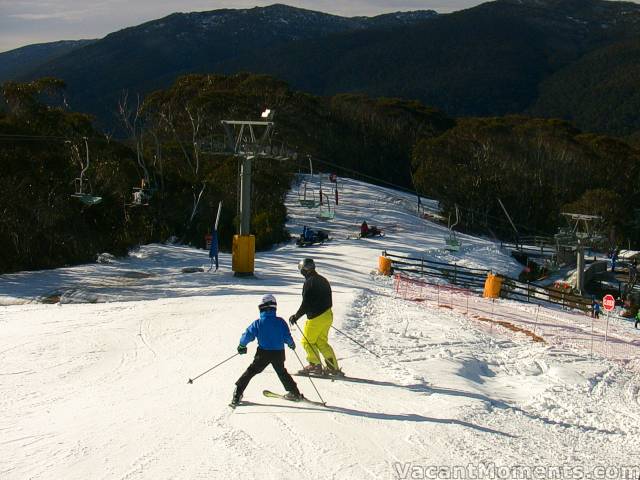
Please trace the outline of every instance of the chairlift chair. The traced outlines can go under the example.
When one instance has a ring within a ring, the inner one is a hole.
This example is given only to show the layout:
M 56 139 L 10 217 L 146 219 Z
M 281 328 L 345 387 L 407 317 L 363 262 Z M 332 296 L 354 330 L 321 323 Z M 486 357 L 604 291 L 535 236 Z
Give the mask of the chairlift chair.
M 156 190 L 151 184 L 150 180 L 142 178 L 141 183 L 141 187 L 133 187 L 132 198 L 132 203 L 128 205 L 132 207 L 145 206 L 149 206 L 151 198 Z
M 315 192 L 311 191 L 310 198 L 308 198 L 307 193 L 307 182 L 305 181 L 301 186 L 301 190 L 299 190 L 299 202 L 301 206 L 308 208 L 315 208 L 319 206 L 319 202 L 317 200 L 315 196 Z
M 85 136 L 84 139 L 86 150 L 86 165 L 82 162 L 78 148 L 75 145 L 71 144 L 72 154 L 72 158 L 75 158 L 80 164 L 81 168 L 80 177 L 75 179 L 74 178 L 75 192 L 71 196 L 80 200 L 84 204 L 88 206 L 96 205 L 102 201 L 102 197 L 96 196 L 91 193 L 92 191 L 91 186 L 87 178 L 85 178 L 85 172 L 88 170 L 90 162 L 88 142 Z M 69 140 L 68 143 L 72 143 Z
M 339 195 L 340 197 L 339 190 L 340 186 L 338 182 L 338 178 L 336 174 L 332 172 L 329 176 L 329 181 L 332 186 L 333 190 L 333 194 L 335 205 L 339 205 Z
M 128 205 L 132 207 L 145 206 L 149 206 L 149 201 L 150 197 L 147 192 L 147 191 L 141 188 L 134 188 L 132 194 L 132 202 Z
M 335 217 L 335 209 L 331 209 L 331 205 L 329 201 L 327 199 L 326 206 L 325 208 L 324 204 L 320 204 L 320 207 L 318 212 L 317 217 L 318 218 L 322 220 L 333 220 Z
M 456 238 L 455 232 L 451 232 L 449 236 L 445 238 L 446 244 L 445 248 L 449 251 L 454 252 L 456 252 L 460 250 L 461 244 L 460 240 Z
M 88 181 L 82 178 L 77 178 L 74 180 L 75 188 L 75 193 L 71 195 L 71 196 L 80 200 L 84 204 L 88 206 L 96 205 L 102 201 L 102 197 L 92 195 L 90 192 L 91 190 L 90 185 Z
M 449 235 L 445 239 L 446 244 L 445 249 L 449 251 L 456 252 L 460 250 L 461 244 L 460 240 L 458 239 L 454 230 L 453 229 L 459 222 L 459 210 L 456 204 L 455 206 L 456 214 L 456 219 L 455 223 L 451 226 L 451 216 L 449 216 Z

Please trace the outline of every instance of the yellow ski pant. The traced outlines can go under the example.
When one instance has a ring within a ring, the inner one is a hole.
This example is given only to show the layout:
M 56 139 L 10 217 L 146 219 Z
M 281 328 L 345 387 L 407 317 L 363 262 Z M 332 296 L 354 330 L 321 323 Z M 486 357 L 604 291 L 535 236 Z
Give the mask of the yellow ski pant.
M 328 333 L 333 321 L 332 309 L 328 309 L 318 316 L 311 319 L 307 319 L 304 329 L 304 336 L 302 340 L 302 345 L 306 352 L 308 360 L 310 364 L 321 364 L 319 353 L 324 357 L 328 366 L 338 370 L 338 363 L 334 351 L 328 342 Z

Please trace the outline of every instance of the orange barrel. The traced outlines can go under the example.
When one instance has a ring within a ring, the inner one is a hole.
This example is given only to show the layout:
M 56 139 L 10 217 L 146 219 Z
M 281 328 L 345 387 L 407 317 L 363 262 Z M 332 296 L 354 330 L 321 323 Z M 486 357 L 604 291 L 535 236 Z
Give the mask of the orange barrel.
M 378 268 L 379 274 L 387 276 L 391 275 L 391 268 L 392 266 L 391 259 L 385 256 L 381 255 L 378 260 Z
M 254 270 L 255 248 L 255 235 L 234 235 L 232 247 L 232 269 L 236 275 L 252 275 Z
M 499 298 L 503 281 L 502 277 L 489 273 L 485 282 L 483 297 L 488 298 Z

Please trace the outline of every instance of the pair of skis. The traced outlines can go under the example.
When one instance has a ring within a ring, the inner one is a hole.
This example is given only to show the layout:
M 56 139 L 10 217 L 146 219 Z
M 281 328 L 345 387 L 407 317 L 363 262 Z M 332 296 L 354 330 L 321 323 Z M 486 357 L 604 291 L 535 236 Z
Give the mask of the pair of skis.
M 294 376 L 300 376 L 316 378 L 324 378 L 333 380 L 347 378 L 342 371 L 343 370 L 331 371 L 324 369 L 321 371 L 311 372 L 303 370 L 297 372 Z M 303 396 L 298 399 L 294 399 L 288 398 L 283 394 L 276 393 L 269 390 L 264 390 L 263 395 L 268 398 L 275 398 L 293 402 L 305 403 L 317 406 L 327 406 L 326 403 L 309 400 Z M 234 404 L 233 402 L 228 405 L 234 409 L 242 403 Z
M 296 373 L 292 375 L 296 376 L 330 379 L 332 381 L 339 379 L 343 379 L 347 377 L 342 370 L 331 370 L 324 368 L 320 371 L 312 370 L 311 371 L 305 370 L 300 370 Z
M 268 398 L 275 398 L 297 403 L 305 403 L 317 406 L 327 406 L 326 403 L 310 400 L 303 396 L 298 399 L 294 399 L 288 398 L 283 394 L 276 393 L 268 390 L 264 390 L 263 395 Z M 243 404 L 241 403 L 235 404 L 230 402 L 229 406 L 235 409 L 237 406 Z

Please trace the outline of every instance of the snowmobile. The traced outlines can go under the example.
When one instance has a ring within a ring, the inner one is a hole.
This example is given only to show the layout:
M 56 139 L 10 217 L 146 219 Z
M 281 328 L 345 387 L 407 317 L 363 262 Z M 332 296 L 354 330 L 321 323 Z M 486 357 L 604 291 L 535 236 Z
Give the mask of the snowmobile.
M 316 230 L 310 229 L 305 226 L 302 232 L 296 242 L 297 247 L 303 247 L 312 245 L 317 244 L 321 244 L 329 240 L 329 232 L 320 229 Z

